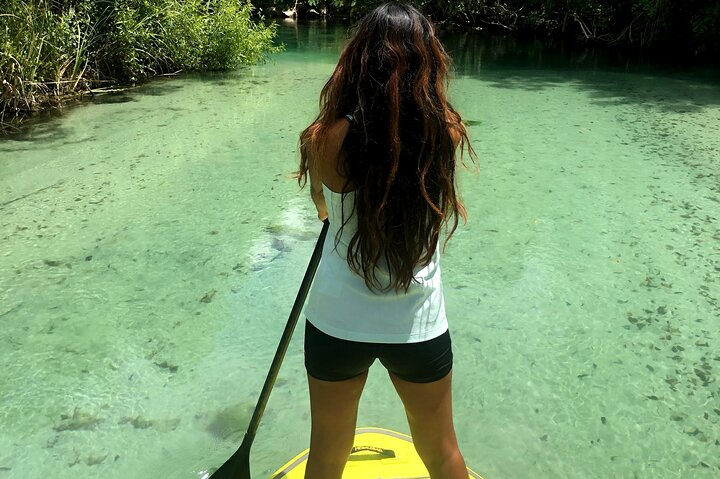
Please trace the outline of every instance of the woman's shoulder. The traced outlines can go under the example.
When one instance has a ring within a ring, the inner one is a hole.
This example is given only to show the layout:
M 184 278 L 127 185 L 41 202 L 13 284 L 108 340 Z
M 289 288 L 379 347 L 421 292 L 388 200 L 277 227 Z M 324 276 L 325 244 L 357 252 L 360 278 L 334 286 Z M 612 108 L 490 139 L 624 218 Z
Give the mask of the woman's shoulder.
M 323 183 L 328 186 L 331 190 L 337 191 L 341 191 L 345 185 L 345 178 L 341 175 L 342 167 L 342 148 L 344 141 L 349 129 L 349 121 L 345 118 L 341 118 L 332 123 L 326 131 L 322 138 L 317 139 L 322 143 L 322 148 L 319 149 L 318 165 Z
M 333 152 L 338 153 L 342 148 L 343 143 L 350 126 L 349 120 L 345 117 L 337 120 L 332 124 L 328 130 L 326 141 L 328 142 L 329 150 L 333 150 Z

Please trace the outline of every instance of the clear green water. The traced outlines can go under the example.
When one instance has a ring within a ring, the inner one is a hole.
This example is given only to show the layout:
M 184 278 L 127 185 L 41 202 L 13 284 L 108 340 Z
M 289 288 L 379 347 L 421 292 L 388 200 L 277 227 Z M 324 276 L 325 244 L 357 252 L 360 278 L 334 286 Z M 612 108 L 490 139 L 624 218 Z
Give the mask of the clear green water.
M 78 108 L 0 143 L 0 478 L 197 478 L 224 461 L 235 448 L 260 389 L 319 229 L 307 197 L 288 176 L 296 165 L 296 135 L 314 117 L 319 89 L 331 71 L 345 33 L 342 29 L 282 27 L 288 50 L 267 64 L 235 73 L 164 80 Z M 457 36 L 447 41 L 458 62 L 451 98 L 466 119 L 480 159 L 480 172 L 464 172 L 460 183 L 470 216 L 451 243 L 443 259 L 447 305 L 456 347 L 455 402 L 459 438 L 468 463 L 487 478 L 712 477 L 720 476 L 720 138 L 720 85 L 716 73 L 618 66 L 574 53 L 562 57 L 549 47 Z M 253 448 L 252 468 L 262 478 L 308 444 L 309 414 L 299 331 L 290 349 Z M 401 406 L 381 368 L 375 366 L 361 405 L 359 424 L 407 430 Z

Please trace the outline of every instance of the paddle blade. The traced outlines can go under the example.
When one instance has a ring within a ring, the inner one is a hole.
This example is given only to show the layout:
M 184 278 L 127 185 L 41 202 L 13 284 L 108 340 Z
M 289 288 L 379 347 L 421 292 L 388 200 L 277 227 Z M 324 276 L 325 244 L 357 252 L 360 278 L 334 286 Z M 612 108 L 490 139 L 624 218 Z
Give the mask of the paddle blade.
M 250 450 L 261 417 L 264 411 L 291 338 L 321 258 L 323 245 L 329 228 L 329 221 L 326 219 L 317 242 L 289 317 L 259 398 L 240 448 L 216 471 L 208 479 L 251 479 L 249 459 Z
M 249 456 L 251 442 L 244 440 L 242 444 L 238 450 L 216 471 L 210 476 L 210 479 L 251 479 Z

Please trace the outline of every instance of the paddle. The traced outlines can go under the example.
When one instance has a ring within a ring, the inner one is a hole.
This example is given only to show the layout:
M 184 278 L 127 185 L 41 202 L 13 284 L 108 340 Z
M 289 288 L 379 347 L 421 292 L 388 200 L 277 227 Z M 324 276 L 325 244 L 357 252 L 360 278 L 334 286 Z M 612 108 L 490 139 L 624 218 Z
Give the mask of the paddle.
M 209 479 L 251 479 L 250 470 L 249 453 L 261 418 L 263 414 L 293 333 L 320 260 L 323 246 L 329 225 L 329 221 L 326 218 L 290 314 L 257 403 L 243 440 L 238 450 L 216 471 L 211 475 Z

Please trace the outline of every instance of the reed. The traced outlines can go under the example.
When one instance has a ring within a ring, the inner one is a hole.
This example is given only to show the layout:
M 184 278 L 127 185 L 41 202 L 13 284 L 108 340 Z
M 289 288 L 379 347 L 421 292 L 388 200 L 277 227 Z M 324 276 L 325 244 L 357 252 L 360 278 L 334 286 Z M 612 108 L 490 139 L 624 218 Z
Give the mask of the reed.
M 260 62 L 278 48 L 272 46 L 276 28 L 251 21 L 252 7 L 248 0 L 4 0 L 0 9 L 0 129 L 12 119 L 48 106 L 59 105 L 66 99 L 76 97 L 101 85 L 134 83 L 154 75 L 178 71 L 231 69 L 243 64 Z

